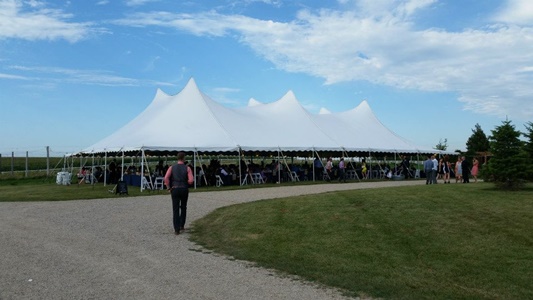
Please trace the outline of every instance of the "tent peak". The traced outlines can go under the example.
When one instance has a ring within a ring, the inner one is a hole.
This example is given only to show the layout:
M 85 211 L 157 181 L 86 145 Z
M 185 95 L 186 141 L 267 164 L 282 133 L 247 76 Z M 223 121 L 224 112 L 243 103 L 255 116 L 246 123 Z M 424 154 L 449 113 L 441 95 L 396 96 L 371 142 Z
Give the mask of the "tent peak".
M 163 99 L 167 99 L 172 96 L 168 94 L 159 88 L 157 88 L 156 93 L 154 97 L 153 102 L 156 102 L 163 101 Z
M 289 90 L 284 96 L 280 98 L 277 102 L 282 103 L 287 103 L 294 102 L 299 104 L 299 102 L 296 97 L 293 91 L 291 90 Z
M 253 98 L 250 98 L 248 102 L 248 106 L 247 104 L 248 107 L 254 106 L 258 106 L 263 104 L 263 103 Z
M 195 88 L 199 90 L 197 85 L 193 77 L 191 77 L 188 81 L 186 85 L 183 90 L 190 88 Z
M 367 100 L 363 100 L 356 108 L 356 110 L 360 111 L 362 113 L 372 113 L 373 115 L 373 112 Z
M 331 110 L 330 112 L 327 108 L 321 107 L 319 111 L 319 114 L 331 114 Z

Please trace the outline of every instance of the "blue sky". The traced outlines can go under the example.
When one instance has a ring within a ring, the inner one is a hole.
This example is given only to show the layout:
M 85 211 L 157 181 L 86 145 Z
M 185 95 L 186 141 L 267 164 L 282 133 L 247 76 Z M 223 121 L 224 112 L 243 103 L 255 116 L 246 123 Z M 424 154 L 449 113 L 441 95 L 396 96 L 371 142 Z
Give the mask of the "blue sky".
M 28 1 L 0 0 L 0 154 L 10 156 L 13 150 L 17 156 L 42 154 L 46 145 L 58 156 L 83 149 L 104 138 L 130 121 L 151 102 L 158 87 L 168 94 L 177 94 L 192 76 L 201 90 L 215 100 L 229 107 L 245 106 L 250 98 L 266 103 L 278 100 L 290 89 L 310 112 L 317 113 L 322 108 L 335 112 L 350 110 L 366 99 L 382 123 L 399 135 L 419 145 L 433 147 L 441 140 L 448 139 L 449 150 L 463 149 L 477 122 L 487 135 L 507 117 L 519 130 L 524 131 L 524 123 L 533 121 L 533 2 L 529 0 L 340 0 L 336 1 L 260 0 L 185 1 L 163 0 Z

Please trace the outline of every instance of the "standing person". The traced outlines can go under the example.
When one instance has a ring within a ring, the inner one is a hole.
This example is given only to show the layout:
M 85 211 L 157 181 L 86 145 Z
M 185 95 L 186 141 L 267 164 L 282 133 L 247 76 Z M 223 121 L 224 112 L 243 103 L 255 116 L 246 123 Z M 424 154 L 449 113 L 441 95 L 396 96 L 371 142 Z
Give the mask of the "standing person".
M 314 167 L 314 180 L 320 180 L 321 176 L 323 176 L 323 165 L 321 161 L 317 155 L 313 163 Z
M 475 158 L 473 160 L 471 174 L 474 179 L 474 182 L 477 183 L 477 178 L 479 165 L 479 161 Z
M 345 172 L 345 166 L 344 159 L 345 158 L 341 157 L 338 168 L 339 168 L 339 177 L 338 181 L 341 182 L 342 180 L 345 184 L 346 181 Z
M 402 174 L 403 174 L 405 179 L 407 179 L 411 177 L 410 168 L 410 161 L 408 157 L 404 155 L 403 157 L 402 155 L 402 163 L 401 161 L 402 167 Z
M 332 178 L 333 172 L 332 174 L 333 168 L 333 164 L 332 159 L 333 158 L 329 157 L 326 164 L 325 169 L 326 167 L 327 177 L 327 181 L 330 181 Z
M 117 182 L 118 177 L 117 170 L 117 166 L 116 159 L 113 159 L 111 163 L 110 163 L 108 167 L 109 171 L 109 182 L 112 184 L 116 184 Z
M 441 167 L 441 171 L 443 176 L 444 184 L 448 183 L 448 184 L 450 183 L 449 178 L 450 180 L 450 171 L 451 171 L 450 167 L 449 158 L 447 154 L 442 160 Z
M 173 214 L 173 224 L 176 236 L 180 233 L 180 230 L 185 230 L 184 226 L 186 221 L 187 204 L 189 192 L 188 186 L 194 183 L 194 179 L 191 168 L 185 164 L 184 160 L 185 156 L 185 152 L 179 152 L 177 158 L 178 162 L 168 169 L 164 179 L 165 184 L 168 188 L 171 194 Z
M 455 165 L 455 179 L 456 183 L 462 181 L 462 167 L 461 165 L 462 161 L 461 157 L 458 157 L 458 159 Z
M 465 156 L 462 156 L 462 161 L 461 165 L 462 171 L 463 183 L 469 183 L 470 169 L 470 163 L 466 160 Z
M 432 173 L 433 163 L 429 154 L 427 158 L 424 162 L 424 170 L 426 178 L 426 185 L 432 183 Z
M 438 165 L 439 163 L 436 158 L 436 155 L 432 155 L 431 158 L 433 164 L 432 171 L 432 184 L 437 184 L 437 177 Z
M 158 165 L 156 165 L 155 170 L 155 176 L 158 177 L 162 177 L 166 174 L 164 169 L 163 160 L 159 160 Z

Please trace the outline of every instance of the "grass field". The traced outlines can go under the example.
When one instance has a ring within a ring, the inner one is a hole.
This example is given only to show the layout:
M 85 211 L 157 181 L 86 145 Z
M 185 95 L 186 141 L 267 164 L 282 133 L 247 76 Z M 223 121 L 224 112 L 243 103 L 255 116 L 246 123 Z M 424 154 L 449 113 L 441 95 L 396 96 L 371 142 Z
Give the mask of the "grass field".
M 193 224 L 192 239 L 207 248 L 236 258 L 255 262 L 260 266 L 279 270 L 284 273 L 298 275 L 308 280 L 343 289 L 347 294 L 392 299 L 533 299 L 533 190 L 530 185 L 527 190 L 511 193 L 494 190 L 490 184 L 420 186 L 336 192 L 309 196 L 263 201 L 221 208 Z

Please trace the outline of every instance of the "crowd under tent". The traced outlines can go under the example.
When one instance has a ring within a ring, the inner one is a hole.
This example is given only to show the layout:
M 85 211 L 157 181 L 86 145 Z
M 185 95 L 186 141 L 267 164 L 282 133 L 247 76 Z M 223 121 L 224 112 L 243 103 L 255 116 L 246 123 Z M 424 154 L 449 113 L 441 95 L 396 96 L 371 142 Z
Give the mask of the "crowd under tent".
M 277 101 L 270 103 L 262 103 L 252 98 L 246 107 L 228 108 L 213 100 L 199 89 L 192 77 L 183 89 L 177 95 L 169 95 L 158 89 L 152 102 L 137 116 L 124 126 L 105 138 L 74 155 L 79 156 L 109 156 L 140 155 L 142 163 L 147 155 L 173 155 L 182 150 L 195 158 L 200 154 L 260 155 L 287 156 L 333 156 L 366 157 L 372 154 L 389 155 L 405 154 L 410 155 L 418 155 L 434 153 L 449 154 L 453 153 L 418 146 L 402 138 L 383 125 L 374 114 L 367 101 L 363 101 L 356 108 L 335 114 L 323 109 L 319 114 L 310 113 L 302 106 L 291 90 Z

